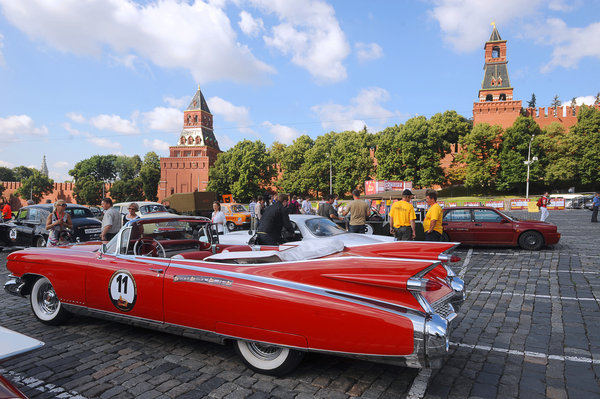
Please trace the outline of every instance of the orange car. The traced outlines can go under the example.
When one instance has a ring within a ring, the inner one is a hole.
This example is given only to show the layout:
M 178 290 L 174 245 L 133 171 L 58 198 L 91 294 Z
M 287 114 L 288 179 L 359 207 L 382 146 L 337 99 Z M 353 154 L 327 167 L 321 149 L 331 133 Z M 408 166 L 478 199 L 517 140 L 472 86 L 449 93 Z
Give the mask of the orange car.
M 229 231 L 233 231 L 238 228 L 242 228 L 249 229 L 251 221 L 251 215 L 249 211 L 242 205 L 237 203 L 225 203 L 221 204 L 222 210 L 227 220 L 226 224 Z

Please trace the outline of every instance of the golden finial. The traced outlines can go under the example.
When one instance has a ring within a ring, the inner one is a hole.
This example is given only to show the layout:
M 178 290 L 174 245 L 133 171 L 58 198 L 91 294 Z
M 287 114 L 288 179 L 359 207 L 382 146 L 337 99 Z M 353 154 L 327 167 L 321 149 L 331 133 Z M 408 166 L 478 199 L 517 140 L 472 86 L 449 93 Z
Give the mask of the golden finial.
M 495 21 L 492 21 L 491 24 L 494 28 L 495 29 L 496 28 L 496 24 Z

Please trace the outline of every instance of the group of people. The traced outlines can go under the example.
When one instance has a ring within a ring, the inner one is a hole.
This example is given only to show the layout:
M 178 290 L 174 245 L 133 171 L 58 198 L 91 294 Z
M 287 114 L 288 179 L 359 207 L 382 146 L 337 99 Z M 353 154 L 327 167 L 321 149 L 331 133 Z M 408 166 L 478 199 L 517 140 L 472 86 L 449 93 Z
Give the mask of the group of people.
M 390 233 L 394 235 L 397 240 L 414 240 L 416 236 L 416 214 L 412 202 L 412 191 L 406 188 L 402 193 L 402 200 L 394 203 L 390 210 Z M 443 217 L 443 211 L 441 207 L 437 202 L 437 192 L 431 189 L 426 191 L 426 200 L 428 208 L 423 224 L 425 236 L 425 241 L 441 241 L 443 233 L 442 221 Z

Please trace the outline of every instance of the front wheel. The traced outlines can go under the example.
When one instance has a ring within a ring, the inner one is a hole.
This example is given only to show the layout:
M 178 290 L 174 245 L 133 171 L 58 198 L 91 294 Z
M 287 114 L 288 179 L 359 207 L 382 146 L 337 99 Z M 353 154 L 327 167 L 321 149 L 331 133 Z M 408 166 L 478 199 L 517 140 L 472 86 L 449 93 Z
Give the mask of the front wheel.
M 259 373 L 276 376 L 281 376 L 293 371 L 304 357 L 304 352 L 299 351 L 288 348 L 258 342 L 238 340 L 235 343 L 236 352 L 240 355 L 245 364 L 251 369 Z
M 36 238 L 35 242 L 35 246 L 38 247 L 46 247 L 47 243 L 46 239 L 42 236 L 40 236 Z
M 32 309 L 36 318 L 44 324 L 53 325 L 59 325 L 66 321 L 70 315 L 63 307 L 52 285 L 48 279 L 44 277 L 42 277 L 35 282 L 32 288 L 30 299 Z
M 544 243 L 543 236 L 539 232 L 535 231 L 525 231 L 519 238 L 518 242 L 520 247 L 526 250 L 539 250 L 543 247 Z
M 234 231 L 236 230 L 236 226 L 234 222 L 228 221 L 226 224 L 228 231 Z

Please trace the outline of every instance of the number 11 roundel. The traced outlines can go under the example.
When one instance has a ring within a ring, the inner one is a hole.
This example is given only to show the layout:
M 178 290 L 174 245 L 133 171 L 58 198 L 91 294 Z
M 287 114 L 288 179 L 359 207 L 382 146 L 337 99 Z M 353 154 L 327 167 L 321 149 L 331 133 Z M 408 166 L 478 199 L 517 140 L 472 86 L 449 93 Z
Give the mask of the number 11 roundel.
M 127 312 L 133 309 L 137 298 L 137 288 L 132 274 L 127 270 L 122 269 L 115 272 L 112 276 L 109 283 L 109 295 L 113 304 L 120 310 Z

